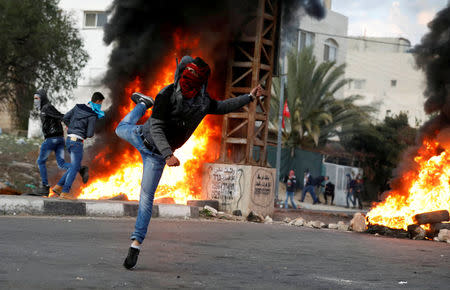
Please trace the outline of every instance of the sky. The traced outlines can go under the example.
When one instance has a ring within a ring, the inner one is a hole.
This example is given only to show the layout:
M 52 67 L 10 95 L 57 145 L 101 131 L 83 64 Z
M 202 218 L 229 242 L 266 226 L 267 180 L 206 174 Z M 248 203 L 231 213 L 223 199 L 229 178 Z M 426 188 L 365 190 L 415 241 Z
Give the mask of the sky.
M 412 46 L 419 43 L 422 36 L 428 32 L 427 23 L 432 20 L 436 13 L 447 6 L 448 0 L 351 0 L 332 0 L 332 10 L 348 17 L 349 21 L 348 28 L 348 34 L 349 36 L 400 37 L 406 38 L 411 41 Z

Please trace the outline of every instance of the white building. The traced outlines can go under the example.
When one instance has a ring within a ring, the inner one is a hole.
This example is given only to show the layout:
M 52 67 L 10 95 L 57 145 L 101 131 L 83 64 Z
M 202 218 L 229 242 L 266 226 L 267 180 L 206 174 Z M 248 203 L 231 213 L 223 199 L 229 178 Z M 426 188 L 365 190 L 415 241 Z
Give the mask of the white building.
M 313 52 L 318 63 L 326 61 L 336 61 L 337 66 L 346 62 L 347 40 L 346 38 L 335 36 L 347 36 L 348 26 L 348 17 L 331 10 L 331 0 L 325 0 L 324 3 L 326 10 L 326 16 L 320 21 L 305 14 L 300 16 L 300 24 L 298 30 L 298 34 L 295 39 L 296 43 L 291 43 L 292 46 L 296 46 L 299 52 L 306 47 L 313 46 Z M 336 97 L 343 96 L 343 90 L 341 89 L 336 93 Z
M 307 15 L 301 17 L 300 22 L 297 45 L 298 51 L 301 51 L 304 47 L 314 45 L 314 54 L 318 62 L 329 61 L 336 61 L 337 65 L 344 64 L 346 60 L 347 40 L 344 38 L 335 36 L 347 36 L 348 26 L 348 17 L 331 10 L 331 0 L 326 0 L 324 3 L 326 10 L 326 16 L 320 20 L 315 19 Z
M 424 101 L 423 92 L 425 88 L 425 81 L 423 72 L 416 69 L 413 55 L 409 52 L 411 48 L 411 44 L 407 39 L 401 38 L 390 38 L 356 37 L 348 39 L 347 60 L 346 77 L 354 80 L 345 89 L 344 95 L 346 96 L 358 94 L 366 97 L 363 103 L 377 103 L 379 107 L 379 112 L 376 117 L 380 122 L 387 116 L 405 112 L 408 114 L 410 125 L 414 127 L 422 123 L 427 119 L 423 107 Z
M 107 20 L 107 10 L 112 3 L 112 0 L 98 0 L 94 1 L 88 0 L 61 0 L 58 7 L 70 14 L 75 22 L 75 27 L 79 29 L 84 45 L 84 49 L 88 52 L 89 60 L 81 72 L 81 78 L 79 79 L 77 88 L 72 93 L 74 98 L 63 104 L 54 104 L 63 114 L 78 103 L 88 103 L 94 91 L 101 91 L 107 97 L 109 94 L 106 88 L 102 86 L 101 81 L 107 69 L 107 65 L 112 47 L 107 47 L 103 41 L 103 27 Z M 34 120 L 30 118 L 29 122 L 28 137 L 41 136 L 40 120 Z M 110 105 L 110 100 L 106 98 L 103 107 L 106 108 Z

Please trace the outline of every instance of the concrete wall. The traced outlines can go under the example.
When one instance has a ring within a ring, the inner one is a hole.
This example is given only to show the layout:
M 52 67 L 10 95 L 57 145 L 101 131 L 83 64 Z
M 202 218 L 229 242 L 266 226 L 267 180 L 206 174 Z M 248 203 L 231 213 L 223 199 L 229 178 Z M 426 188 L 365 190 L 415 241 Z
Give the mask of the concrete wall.
M 380 52 L 397 53 L 402 52 L 406 52 L 411 49 L 411 45 L 410 41 L 404 38 L 380 37 L 355 37 L 347 40 L 349 50 L 358 51 L 368 51 L 382 53 Z
M 346 36 L 348 29 L 348 18 L 345 16 L 331 10 L 328 10 L 325 18 L 321 20 L 314 19 L 309 16 L 303 16 L 301 17 L 299 29 L 308 32 L 314 33 L 314 54 L 316 57 L 318 62 L 324 62 L 324 51 L 325 41 L 328 39 L 333 39 L 338 45 L 338 52 L 336 61 L 338 65 L 345 63 L 346 59 L 347 43 L 347 38 L 337 37 L 338 36 Z
M 274 205 L 275 169 L 255 166 L 231 164 L 208 163 L 203 166 L 202 191 L 202 199 L 214 199 L 219 201 L 219 210 L 231 213 L 235 210 L 241 210 L 242 214 L 246 217 L 252 210 L 264 216 L 268 215 L 273 216 Z
M 380 121 L 384 119 L 386 115 L 392 115 L 403 111 L 408 113 L 410 126 L 416 126 L 416 120 L 420 123 L 424 122 L 426 118 L 423 108 L 424 101 L 423 92 L 425 88 L 425 83 L 424 74 L 415 68 L 415 62 L 412 54 L 404 51 L 404 46 L 382 44 L 378 43 L 373 43 L 362 40 L 352 40 L 349 44 L 349 48 L 347 52 L 347 60 L 346 77 L 356 81 L 346 86 L 344 94 L 346 96 L 358 94 L 366 97 L 362 104 L 375 103 L 379 103 L 379 112 L 376 116 Z M 400 52 L 394 52 L 398 50 L 403 50 Z M 391 82 L 395 82 L 394 86 Z

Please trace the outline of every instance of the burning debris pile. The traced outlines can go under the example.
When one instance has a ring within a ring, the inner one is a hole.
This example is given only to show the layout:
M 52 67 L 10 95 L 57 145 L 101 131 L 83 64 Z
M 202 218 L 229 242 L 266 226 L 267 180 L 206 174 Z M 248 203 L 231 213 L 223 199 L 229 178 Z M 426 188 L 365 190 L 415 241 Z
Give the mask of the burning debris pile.
M 418 138 L 418 146 L 410 149 L 396 171 L 396 177 L 391 184 L 392 189 L 386 198 L 371 209 L 367 216 L 368 226 L 380 226 L 412 232 L 416 232 L 421 236 L 425 230 L 429 235 L 434 235 L 438 227 L 442 227 L 441 221 L 448 220 L 448 212 L 450 208 L 450 37 L 450 6 L 438 13 L 434 20 L 429 25 L 430 31 L 414 49 L 417 66 L 425 72 L 427 85 L 424 95 L 426 96 L 425 111 L 433 116 L 421 129 Z M 447 216 L 439 221 L 423 219 L 419 219 L 424 216 L 439 216 L 443 213 Z

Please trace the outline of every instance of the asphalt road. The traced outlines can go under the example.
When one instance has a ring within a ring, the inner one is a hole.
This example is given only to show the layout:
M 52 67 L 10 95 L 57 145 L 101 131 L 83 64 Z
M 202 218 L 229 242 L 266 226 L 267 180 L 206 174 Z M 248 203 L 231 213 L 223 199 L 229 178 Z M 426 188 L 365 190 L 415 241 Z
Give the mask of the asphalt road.
M 224 289 L 235 288 L 254 289 L 355 288 L 381 288 L 450 289 L 450 245 L 445 243 L 396 239 L 363 234 L 274 225 L 193 220 L 174 220 L 154 219 L 151 224 L 151 233 L 141 253 L 138 268 L 132 271 L 126 270 L 121 266 L 129 245 L 128 237 L 134 223 L 134 219 L 0 217 L 0 289 L 17 288 L 31 289 L 90 288 L 207 288 Z

